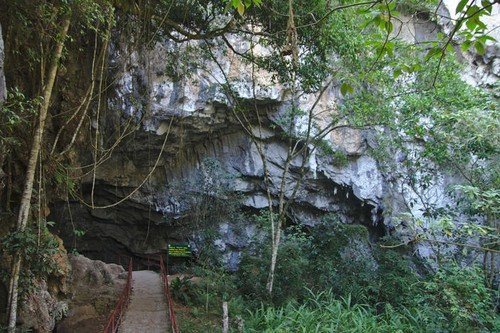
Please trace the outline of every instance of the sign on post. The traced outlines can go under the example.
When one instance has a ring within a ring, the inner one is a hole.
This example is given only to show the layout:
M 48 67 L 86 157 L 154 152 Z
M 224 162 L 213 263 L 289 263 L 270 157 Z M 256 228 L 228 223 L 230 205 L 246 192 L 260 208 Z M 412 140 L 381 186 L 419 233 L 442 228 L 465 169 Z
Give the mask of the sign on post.
M 168 255 L 171 257 L 191 257 L 192 254 L 191 251 L 190 245 L 185 243 L 179 243 L 177 244 L 168 244 Z

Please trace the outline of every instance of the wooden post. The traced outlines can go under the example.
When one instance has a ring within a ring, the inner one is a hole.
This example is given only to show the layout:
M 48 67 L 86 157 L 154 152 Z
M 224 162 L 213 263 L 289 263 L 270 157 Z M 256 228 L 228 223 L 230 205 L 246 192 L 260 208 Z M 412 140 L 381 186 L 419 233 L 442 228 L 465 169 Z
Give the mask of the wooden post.
M 229 325 L 228 308 L 228 304 L 227 302 L 223 302 L 222 306 L 223 308 L 223 312 L 222 329 L 222 333 L 228 333 L 229 329 Z
M 238 316 L 236 316 L 237 330 L 238 333 L 244 333 L 244 319 L 242 317 Z
M 166 261 L 166 270 L 167 268 L 166 273 L 168 278 L 168 273 L 169 274 L 167 270 L 168 270 L 169 264 L 169 243 L 167 239 L 167 246 Z M 167 278 L 167 283 L 168 281 L 168 280 Z

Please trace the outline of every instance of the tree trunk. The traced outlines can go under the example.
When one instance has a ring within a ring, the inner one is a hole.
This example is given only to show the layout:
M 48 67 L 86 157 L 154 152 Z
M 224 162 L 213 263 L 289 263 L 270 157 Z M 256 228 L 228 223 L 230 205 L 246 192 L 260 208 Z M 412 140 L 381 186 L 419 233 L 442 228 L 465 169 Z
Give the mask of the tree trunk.
M 281 233 L 282 223 L 285 216 L 280 214 L 278 217 L 278 224 L 275 231 L 275 237 L 272 241 L 273 246 L 272 247 L 271 259 L 270 268 L 268 276 L 268 280 L 266 286 L 267 291 L 270 296 L 272 296 L 274 282 L 277 259 L 281 238 Z
M 223 326 L 222 329 L 222 333 L 228 333 L 229 331 L 229 321 L 228 308 L 228 304 L 227 302 L 223 302 L 222 306 L 223 308 L 223 318 L 222 322 Z
M 17 232 L 23 232 L 27 227 L 31 205 L 31 201 L 35 172 L 42 141 L 45 124 L 53 88 L 59 64 L 70 23 L 69 17 L 66 17 L 63 22 L 48 74 L 47 82 L 43 90 L 43 100 L 39 110 L 39 120 L 35 132 L 26 173 L 25 184 L 21 199 L 17 224 Z M 18 286 L 22 260 L 19 252 L 16 252 L 12 259 L 11 279 L 10 284 L 8 308 L 8 333 L 14 333 L 17 319 Z

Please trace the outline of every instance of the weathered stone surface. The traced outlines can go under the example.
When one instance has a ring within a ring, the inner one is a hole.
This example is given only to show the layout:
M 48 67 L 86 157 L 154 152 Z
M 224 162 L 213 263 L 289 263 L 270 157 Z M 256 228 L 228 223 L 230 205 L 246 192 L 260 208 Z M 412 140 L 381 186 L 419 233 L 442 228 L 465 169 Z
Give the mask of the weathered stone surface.
M 58 225 L 59 231 L 69 240 L 73 240 L 73 228 L 83 228 L 87 231 L 80 241 L 79 250 L 92 257 L 110 261 L 119 253 L 132 254 L 142 259 L 166 249 L 167 241 L 182 241 L 196 238 L 192 231 L 183 230 L 182 226 L 195 219 L 194 197 L 199 197 L 209 178 L 229 178 L 225 195 L 213 195 L 212 200 L 237 194 L 241 208 L 254 214 L 269 206 L 267 188 L 273 205 L 277 205 L 288 147 L 280 120 L 291 107 L 290 88 L 272 81 L 272 74 L 261 70 L 255 71 L 222 43 L 214 42 L 212 49 L 217 62 L 200 52 L 204 42 L 198 41 L 177 44 L 170 41 L 158 43 L 151 49 L 133 49 L 129 41 L 114 40 L 110 62 L 115 80 L 114 94 L 108 100 L 108 118 L 116 124 L 132 121 L 140 126 L 133 139 L 117 148 L 112 157 L 97 169 L 95 205 L 109 205 L 125 197 L 141 184 L 142 188 L 122 203 L 107 210 L 91 209 L 70 201 L 73 219 L 70 225 L 65 203 L 57 204 L 52 211 L 56 221 L 67 221 Z M 292 160 L 284 188 L 286 200 L 291 198 L 302 164 L 307 172 L 293 199 L 289 219 L 313 227 L 325 214 L 336 214 L 342 222 L 367 225 L 372 233 L 379 234 L 386 228 L 392 228 L 392 220 L 400 213 L 410 209 L 404 202 L 404 196 L 416 196 L 410 189 L 402 189 L 397 173 L 402 170 L 383 171 L 369 154 L 369 149 L 377 147 L 375 130 L 362 130 L 340 127 L 325 137 L 333 151 L 346 155 L 345 162 L 318 149 L 303 164 L 302 155 Z M 301 109 L 307 112 L 315 104 L 313 133 L 326 129 L 334 118 L 341 100 L 337 87 L 330 87 L 321 96 L 304 93 L 297 101 Z M 418 16 L 402 18 L 401 22 L 396 22 L 394 32 L 400 38 L 412 43 L 435 39 L 438 30 L 448 31 L 452 28 L 449 21 L 433 22 Z M 252 231 L 239 233 L 232 229 L 233 217 L 221 219 L 220 236 L 216 243 L 232 268 L 238 261 L 239 253 L 256 234 Z M 499 70 L 497 49 L 489 49 L 480 61 L 489 66 L 477 65 L 477 76 L 486 85 Z M 248 111 L 242 127 L 242 118 L 233 111 L 235 97 L 257 109 L 258 115 Z M 247 51 L 251 44 L 241 36 L 228 36 L 238 53 Z M 221 172 L 217 177 L 207 175 L 203 165 L 207 159 L 218 161 Z M 294 133 L 304 133 L 308 125 L 306 116 L 295 118 Z M 89 202 L 91 175 L 84 179 L 83 198 Z M 265 183 L 262 153 L 266 156 L 269 184 Z M 257 43 L 257 52 L 264 54 L 270 51 Z M 158 166 L 149 179 L 148 175 L 155 162 Z M 229 94 L 221 86 L 227 83 L 232 90 Z M 249 218 L 242 223 L 252 227 L 253 220 Z M 447 198 L 440 196 L 441 204 L 449 203 Z M 432 188 L 439 189 L 443 184 L 438 181 Z M 166 59 L 180 59 L 171 65 Z M 447 12 L 446 7 L 440 7 L 440 12 Z M 414 206 L 414 213 L 423 207 Z
M 280 119 L 290 107 L 289 89 L 273 82 L 270 74 L 262 71 L 252 74 L 252 69 L 222 45 L 215 49 L 219 53 L 218 64 L 209 59 L 199 58 L 198 63 L 184 75 L 174 78 L 165 68 L 164 58 L 175 52 L 196 52 L 199 42 L 190 42 L 188 46 L 165 42 L 150 50 L 132 50 L 125 42 L 113 45 L 113 60 L 117 85 L 109 104 L 119 122 L 122 117 L 140 122 L 141 128 L 134 140 L 120 147 L 114 155 L 98 168 L 95 198 L 96 205 L 108 205 L 127 195 L 146 178 L 160 151 L 165 135 L 169 135 L 157 168 L 145 185 L 121 205 L 105 210 L 84 208 L 76 203 L 70 203 L 73 219 L 69 224 L 67 204 L 54 207 L 54 220 L 68 222 L 59 224 L 58 229 L 68 240 L 73 238 L 72 228 L 86 229 L 77 249 L 90 257 L 110 261 L 120 252 L 142 257 L 165 250 L 167 241 L 180 241 L 192 236 L 176 226 L 189 222 L 193 215 L 192 201 L 185 196 L 206 185 L 200 183 L 204 160 L 216 160 L 224 172 L 230 175 L 229 190 L 240 195 L 241 207 L 254 213 L 269 206 L 264 176 L 265 169 L 260 153 L 265 154 L 269 181 L 269 190 L 273 206 L 277 204 L 288 150 L 287 142 L 283 137 Z M 378 213 L 382 198 L 383 178 L 374 160 L 365 154 L 370 136 L 368 132 L 341 127 L 326 137 L 333 149 L 346 153 L 349 159 L 346 165 L 341 166 L 330 156 L 315 151 L 304 164 L 307 172 L 296 193 L 292 207 L 292 218 L 297 222 L 313 226 L 326 214 L 338 214 L 345 223 L 360 223 L 371 227 L 382 220 Z M 235 221 L 229 217 L 222 223 L 218 244 L 229 267 L 234 269 L 239 261 L 239 253 L 255 235 L 252 218 L 243 221 L 250 229 L 239 232 L 231 224 Z M 318 95 L 304 93 L 297 102 L 303 110 L 308 111 L 315 105 L 313 116 L 318 131 L 328 127 L 337 108 L 338 91 L 332 86 L 317 101 Z M 250 112 L 246 119 L 248 128 L 244 128 L 232 111 L 232 97 L 225 94 L 221 86 L 227 76 L 234 95 L 252 105 L 257 105 L 259 118 Z M 292 198 L 296 182 L 301 178 L 302 155 L 291 160 L 290 169 L 286 176 L 285 196 Z M 297 134 L 307 130 L 308 122 L 306 116 L 297 118 L 294 129 Z M 237 36 L 231 36 L 232 43 L 243 50 L 249 47 L 249 43 Z M 185 188 L 172 191 L 173 185 L 184 183 Z M 90 186 L 83 191 L 87 201 Z M 252 142 L 250 132 L 259 143 Z M 266 52 L 265 48 L 259 47 L 259 52 Z M 91 183 L 90 175 L 84 181 Z
M 19 321 L 23 328 L 33 329 L 41 333 L 48 333 L 53 331 L 57 321 L 64 317 L 68 309 L 68 305 L 66 302 L 58 300 L 56 295 L 50 293 L 46 282 L 42 280 L 34 282 L 35 291 L 28 296 L 21 305 L 19 313 Z
M 58 270 L 51 273 L 47 280 L 37 279 L 33 281 L 33 291 L 21 303 L 19 309 L 19 321 L 24 329 L 33 329 L 39 332 L 52 332 L 57 322 L 66 315 L 68 308 L 68 304 L 64 298 L 67 293 L 69 288 L 67 280 L 70 269 L 70 265 L 67 254 L 62 241 L 59 237 L 55 236 L 55 238 L 58 243 L 58 251 L 53 254 L 51 259 Z
M 94 261 L 80 255 L 69 255 L 71 266 L 70 280 L 69 311 L 67 311 L 66 316 L 57 326 L 57 333 L 83 333 L 94 332 L 103 330 L 107 317 L 114 306 L 118 296 L 126 282 L 126 273 L 121 265 L 110 264 L 106 264 L 100 261 Z

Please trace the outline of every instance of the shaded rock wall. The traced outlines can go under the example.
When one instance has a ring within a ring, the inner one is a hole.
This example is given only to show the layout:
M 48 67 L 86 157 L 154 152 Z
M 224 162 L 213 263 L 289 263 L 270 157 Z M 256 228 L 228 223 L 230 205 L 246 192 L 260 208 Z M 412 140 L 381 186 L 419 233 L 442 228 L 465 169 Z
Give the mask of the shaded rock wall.
M 277 205 L 288 145 L 283 135 L 280 119 L 290 106 L 290 93 L 288 88 L 272 81 L 270 72 L 255 73 L 225 46 L 217 45 L 218 62 L 202 57 L 182 76 L 174 77 L 164 69 L 173 52 L 178 55 L 187 52 L 199 52 L 205 46 L 198 42 L 179 44 L 169 42 L 159 43 L 151 50 L 132 50 L 127 43 L 117 42 L 112 46 L 111 73 L 116 84 L 108 100 L 107 116 L 100 126 L 110 134 L 132 122 L 141 128 L 125 139 L 107 160 L 97 168 L 94 201 L 96 206 L 110 205 L 125 197 L 144 182 L 141 188 L 122 203 L 109 209 L 92 209 L 78 202 L 57 203 L 53 206 L 51 219 L 58 221 L 57 230 L 65 239 L 67 245 L 93 258 L 110 261 L 119 253 L 145 258 L 166 249 L 166 242 L 195 239 L 196 230 L 181 227 L 193 221 L 193 198 L 185 198 L 188 192 L 195 198 L 208 194 L 202 191 L 215 179 L 228 178 L 224 195 L 238 196 L 239 210 L 248 214 L 240 224 L 245 232 L 236 231 L 236 216 L 218 217 L 221 236 L 217 242 L 227 258 L 235 258 L 254 236 L 252 216 L 268 206 L 263 163 L 257 147 L 249 135 L 250 130 L 265 154 L 270 181 L 269 188 L 273 203 Z M 329 145 L 345 157 L 342 161 L 316 150 L 305 163 L 306 174 L 291 207 L 288 221 L 314 227 L 325 214 L 336 214 L 342 222 L 363 224 L 370 227 L 375 238 L 383 234 L 382 204 L 384 180 L 375 160 L 366 154 L 373 141 L 372 132 L 339 127 L 324 138 Z M 338 87 L 331 87 L 323 95 L 305 94 L 299 100 L 301 108 L 308 109 L 319 99 L 314 116 L 316 132 L 330 123 L 339 101 Z M 248 125 L 243 127 L 233 112 L 235 95 L 242 104 L 257 105 L 260 127 L 255 112 L 248 112 Z M 291 198 L 295 183 L 300 177 L 301 155 L 292 161 L 285 188 L 286 197 Z M 92 179 L 90 174 L 83 178 L 82 198 L 89 204 Z M 232 42 L 239 51 L 247 50 L 250 43 L 236 36 L 230 36 Z M 295 131 L 299 134 L 307 123 L 306 117 L 297 117 Z M 216 173 L 205 170 L 207 161 L 217 162 Z M 221 87 L 227 78 L 233 91 L 229 96 Z M 86 231 L 82 237 L 75 237 L 73 229 Z M 92 162 L 81 154 L 82 165 Z M 149 179 L 148 173 L 156 163 L 156 168 Z M 266 53 L 265 49 L 259 46 L 256 52 Z M 230 264 L 234 269 L 236 259 Z
M 126 282 L 127 273 L 122 266 L 111 264 L 106 264 L 100 261 L 94 261 L 79 255 L 69 255 L 69 259 L 71 266 L 71 271 L 69 277 L 69 288 L 71 292 L 68 297 L 69 309 L 65 314 L 65 318 L 57 324 L 57 332 L 62 333 L 80 333 L 103 331 L 108 316 L 113 309 L 119 294 L 122 290 Z
M 107 98 L 107 112 L 98 125 L 105 137 L 115 139 L 120 131 L 137 126 L 98 167 L 94 181 L 91 173 L 82 176 L 83 184 L 80 195 L 86 205 L 78 201 L 56 202 L 52 208 L 52 219 L 58 221 L 57 230 L 65 239 L 66 243 L 93 258 L 114 262 L 117 254 L 133 255 L 143 260 L 166 249 L 167 241 L 195 240 L 205 226 L 193 227 L 190 223 L 197 219 L 196 207 L 214 179 L 228 177 L 224 194 L 213 194 L 209 201 L 226 197 L 228 203 L 237 200 L 239 208 L 247 217 L 206 215 L 217 226 L 221 236 L 216 242 L 233 268 L 237 264 L 239 253 L 257 235 L 251 216 L 268 206 L 266 187 L 270 190 L 272 202 L 276 206 L 288 144 L 284 137 L 281 119 L 291 106 L 290 88 L 272 81 L 272 73 L 254 69 L 217 39 L 209 45 L 199 41 L 176 43 L 169 41 L 159 42 L 151 49 L 135 49 L 125 36 L 115 36 L 109 58 L 110 76 L 114 86 Z M 406 186 L 396 177 L 405 170 L 383 171 L 369 152 L 377 147 L 374 131 L 339 127 L 324 138 L 327 144 L 336 154 L 328 154 L 318 150 L 311 154 L 305 164 L 306 173 L 293 201 L 287 223 L 299 223 L 306 226 L 315 226 L 328 214 L 336 214 L 341 222 L 362 224 L 369 227 L 373 240 L 394 227 L 393 220 L 399 213 L 410 210 L 417 215 L 422 213 L 422 206 L 408 207 L 407 200 L 421 194 Z M 297 103 L 305 111 L 319 99 L 314 112 L 314 132 L 321 131 L 331 122 L 342 100 L 338 87 L 332 85 L 323 95 L 303 94 Z M 412 43 L 432 40 L 439 30 L 449 30 L 449 22 L 432 22 L 419 17 L 407 17 L 395 29 L 399 37 Z M 449 203 L 444 187 L 454 180 L 446 175 L 437 175 L 434 185 L 427 190 L 437 206 Z M 285 188 L 286 197 L 291 198 L 295 182 L 300 178 L 301 156 L 292 161 Z M 244 128 L 234 112 L 235 100 L 242 105 L 256 106 L 259 112 L 246 112 L 248 122 Z M 240 36 L 227 36 L 238 53 L 249 51 L 251 43 Z M 269 188 L 264 181 L 264 167 L 256 145 L 249 133 L 255 136 L 266 157 L 270 181 Z M 92 152 L 79 152 L 77 158 L 83 166 L 92 163 Z M 307 120 L 305 116 L 295 118 L 295 133 L 303 133 Z M 93 181 L 95 182 L 94 205 L 99 206 L 114 205 L 106 210 L 89 208 Z M 205 165 L 207 161 L 216 161 L 219 174 L 208 174 Z M 270 52 L 257 43 L 254 50 L 258 55 Z M 206 56 L 207 46 L 214 53 L 214 58 Z M 74 230 L 84 231 L 84 236 L 75 236 Z M 497 62 L 496 52 L 487 62 Z M 229 95 L 224 88 L 225 84 L 232 89 Z M 103 143 L 105 148 L 113 147 L 112 143 Z M 126 198 L 121 204 L 113 204 Z

